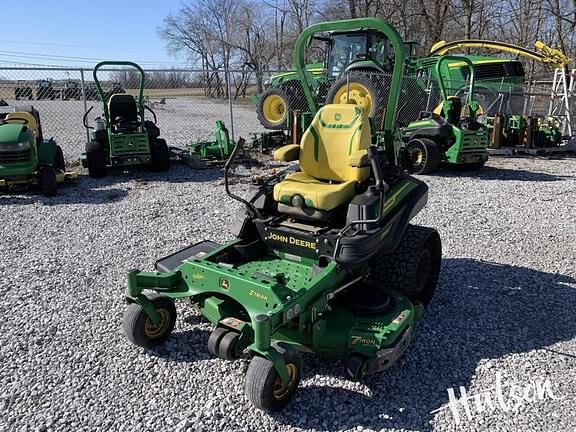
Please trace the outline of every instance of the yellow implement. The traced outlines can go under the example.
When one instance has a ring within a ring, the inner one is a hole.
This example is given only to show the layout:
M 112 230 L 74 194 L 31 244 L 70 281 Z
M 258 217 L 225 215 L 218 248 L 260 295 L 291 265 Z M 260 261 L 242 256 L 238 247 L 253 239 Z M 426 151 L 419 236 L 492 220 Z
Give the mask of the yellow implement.
M 537 51 L 502 42 L 477 39 L 468 39 L 466 40 L 459 40 L 448 42 L 443 40 L 438 42 L 432 46 L 429 56 L 436 55 L 444 55 L 449 51 L 460 49 L 474 48 L 483 49 L 491 49 L 511 53 L 532 59 L 555 68 L 564 68 L 572 60 L 559 50 L 550 47 L 541 41 L 535 42 L 535 47 Z

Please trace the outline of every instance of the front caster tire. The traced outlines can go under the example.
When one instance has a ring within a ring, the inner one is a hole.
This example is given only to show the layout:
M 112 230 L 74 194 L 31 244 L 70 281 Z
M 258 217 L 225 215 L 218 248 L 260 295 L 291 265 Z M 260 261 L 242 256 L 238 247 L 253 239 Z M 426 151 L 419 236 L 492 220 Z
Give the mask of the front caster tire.
M 438 281 L 441 266 L 442 252 L 441 240 L 437 231 L 432 228 L 413 225 L 408 225 L 400 243 L 392 254 L 381 254 L 373 261 L 371 276 L 374 283 L 397 291 L 404 294 L 414 303 L 419 303 L 426 307 L 433 298 Z
M 360 381 L 364 375 L 365 370 L 366 366 L 366 362 L 364 358 L 359 355 L 355 354 L 351 354 L 344 362 L 344 377 L 348 380 L 355 382 Z
M 221 327 L 217 327 L 212 332 L 208 340 L 208 351 L 216 357 L 226 360 L 233 360 L 239 358 L 238 342 L 240 335 L 236 332 Z
M 284 386 L 272 362 L 260 356 L 254 356 L 251 361 L 245 379 L 245 392 L 248 399 L 251 402 L 258 408 L 267 411 L 278 411 L 285 407 L 292 399 L 300 382 L 302 369 L 302 362 L 301 355 L 296 351 L 291 349 L 287 349 L 282 353 L 291 379 L 291 383 Z
M 131 303 L 125 312 L 123 324 L 123 330 L 128 340 L 135 345 L 148 348 L 161 344 L 169 337 L 174 328 L 176 319 L 176 309 L 173 301 L 166 297 L 155 294 L 146 296 L 152 303 L 160 318 L 160 324 L 156 327 L 139 303 Z

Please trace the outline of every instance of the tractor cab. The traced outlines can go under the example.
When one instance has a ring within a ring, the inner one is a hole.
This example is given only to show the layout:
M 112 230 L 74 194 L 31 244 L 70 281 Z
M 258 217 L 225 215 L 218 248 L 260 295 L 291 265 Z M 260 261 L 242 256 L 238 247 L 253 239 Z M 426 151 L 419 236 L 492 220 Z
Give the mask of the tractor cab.
M 375 30 L 363 30 L 343 32 L 334 32 L 326 39 L 328 46 L 326 58 L 326 66 L 328 73 L 328 78 L 337 78 L 343 73 L 351 69 L 362 66 L 364 67 L 371 66 L 383 70 L 390 70 L 390 55 L 393 59 L 393 54 L 390 48 L 386 36 L 376 31 Z

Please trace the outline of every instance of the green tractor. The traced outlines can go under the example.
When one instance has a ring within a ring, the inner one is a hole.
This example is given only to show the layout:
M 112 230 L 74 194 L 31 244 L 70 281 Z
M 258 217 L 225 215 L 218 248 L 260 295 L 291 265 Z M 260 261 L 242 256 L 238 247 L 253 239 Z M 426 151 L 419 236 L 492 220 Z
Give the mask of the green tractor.
M 375 29 L 387 37 L 395 53 L 390 91 L 384 122 L 384 148 L 373 146 L 374 136 L 367 110 L 351 104 L 329 104 L 317 110 L 310 104 L 314 117 L 298 144 L 290 144 L 277 150 L 274 155 L 277 160 L 300 162 L 266 179 L 255 179 L 248 198 L 237 197 L 229 189 L 229 170 L 243 145 L 240 138 L 225 166 L 224 181 L 227 194 L 244 205 L 234 227 L 235 239 L 225 244 L 204 241 L 157 260 L 155 272 L 133 270 L 129 272 L 126 298 L 129 304 L 124 317 L 123 329 L 129 341 L 141 347 L 153 347 L 167 340 L 175 325 L 176 317 L 175 299 L 186 300 L 214 325 L 208 341 L 208 350 L 215 356 L 229 360 L 251 357 L 245 380 L 245 394 L 256 407 L 270 411 L 282 409 L 294 396 L 303 372 L 302 351 L 343 360 L 345 378 L 359 381 L 365 374 L 384 370 L 393 364 L 407 348 L 415 333 L 418 320 L 434 295 L 441 267 L 441 241 L 437 230 L 409 224 L 426 204 L 428 192 L 426 184 L 410 176 L 396 164 L 396 152 L 392 129 L 404 65 L 403 43 L 396 30 L 387 22 L 374 18 L 361 18 L 352 22 L 359 27 Z M 305 77 L 303 51 L 315 33 L 340 29 L 347 21 L 315 24 L 305 29 L 297 39 L 295 63 L 307 95 L 311 94 L 311 84 Z
M 378 130 L 382 128 L 381 122 L 386 104 L 390 82 L 390 71 L 393 54 L 385 37 L 377 31 L 357 27 L 354 20 L 347 20 L 340 30 L 314 36 L 314 39 L 325 42 L 325 57 L 323 62 L 306 65 L 306 73 L 312 80 L 314 98 L 317 105 L 339 103 L 354 103 L 368 110 Z M 279 130 L 289 129 L 289 112 L 307 109 L 301 78 L 295 70 L 285 73 L 274 75 L 265 83 L 266 89 L 258 99 L 256 110 L 261 123 L 266 129 Z M 416 57 L 412 42 L 404 42 L 404 50 L 407 61 L 406 73 L 407 77 L 403 82 L 397 124 L 406 124 L 414 119 L 411 115 L 423 109 L 427 101 L 428 80 L 419 78 L 416 73 L 425 65 L 428 69 L 426 75 L 435 80 L 439 79 L 434 65 L 438 56 Z M 482 89 L 477 91 L 486 111 L 493 102 L 489 96 L 524 83 L 524 70 L 520 60 L 489 56 L 466 56 L 481 72 Z M 453 83 L 465 83 L 468 77 L 468 70 L 459 58 L 457 62 L 448 62 L 441 64 L 442 74 Z
M 44 141 L 39 113 L 33 106 L 28 107 L 12 108 L 10 112 L 0 112 L 0 189 L 13 189 L 29 185 L 39 186 L 44 196 L 55 196 L 58 191 L 58 184 L 68 178 L 76 177 L 76 173 L 66 171 L 65 162 L 62 150 L 53 139 Z
M 435 68 L 442 102 L 434 112 L 421 111 L 418 120 L 412 122 L 406 127 L 402 129 L 404 164 L 408 171 L 418 174 L 429 174 L 439 169 L 441 163 L 453 164 L 475 169 L 482 167 L 488 159 L 488 152 L 489 134 L 487 128 L 477 120 L 477 113 L 479 109 L 479 103 L 474 100 L 475 90 L 475 67 L 472 61 L 464 57 L 452 56 L 443 56 L 435 60 Z M 446 63 L 465 62 L 470 72 L 469 83 L 465 96 L 465 102 L 463 107 L 462 100 L 463 96 L 455 96 L 449 95 L 449 91 L 455 91 L 446 87 L 446 81 L 450 82 L 442 72 L 442 65 Z
M 90 140 L 86 145 L 86 151 L 81 157 L 82 166 L 87 167 L 90 177 L 104 177 L 108 167 L 124 167 L 144 165 L 148 165 L 157 171 L 165 171 L 169 169 L 170 155 L 168 147 L 164 139 L 159 138 L 160 131 L 156 124 L 156 115 L 144 102 L 144 89 L 145 75 L 140 66 L 132 62 L 122 61 L 105 61 L 97 64 L 93 71 L 93 76 L 100 99 L 103 103 L 104 119 L 96 118 L 95 127 L 89 126 L 87 122 L 87 117 L 93 107 L 85 113 L 83 123 L 86 128 L 91 130 Z M 138 97 L 123 93 L 108 94 L 103 90 L 98 75 L 98 70 L 110 66 L 126 66 L 135 68 L 140 73 L 139 92 Z M 152 114 L 154 121 L 145 120 L 145 109 Z

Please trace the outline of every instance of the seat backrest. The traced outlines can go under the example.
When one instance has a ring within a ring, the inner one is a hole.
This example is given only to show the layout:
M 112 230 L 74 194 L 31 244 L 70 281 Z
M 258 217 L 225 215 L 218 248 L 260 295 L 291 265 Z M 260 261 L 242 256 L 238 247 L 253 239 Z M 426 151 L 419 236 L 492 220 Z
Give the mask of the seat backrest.
M 462 100 L 457 96 L 448 96 L 446 101 L 442 102 L 438 105 L 434 111 L 434 113 L 446 118 L 447 122 L 456 126 L 460 123 L 460 119 L 462 118 Z M 450 108 L 448 111 L 448 116 L 444 111 L 444 104 L 450 104 Z
M 321 107 L 301 138 L 299 160 L 302 171 L 315 178 L 323 180 L 329 180 L 341 182 L 354 180 L 363 181 L 369 177 L 369 168 L 359 168 L 350 166 L 349 161 L 350 156 L 361 150 L 367 150 L 371 143 L 371 130 L 368 115 L 364 110 L 353 104 L 331 104 Z
M 124 121 L 139 121 L 138 115 L 138 111 L 134 97 L 130 95 L 126 94 L 113 94 L 110 98 L 108 104 L 110 119 L 113 124 L 117 117 L 122 117 Z
M 32 130 L 34 134 L 37 139 L 39 138 L 39 133 L 38 124 L 35 117 L 31 113 L 23 111 L 16 112 L 11 112 L 6 115 L 5 120 L 8 123 L 24 123 L 17 119 L 23 119 L 27 120 L 26 126 Z

